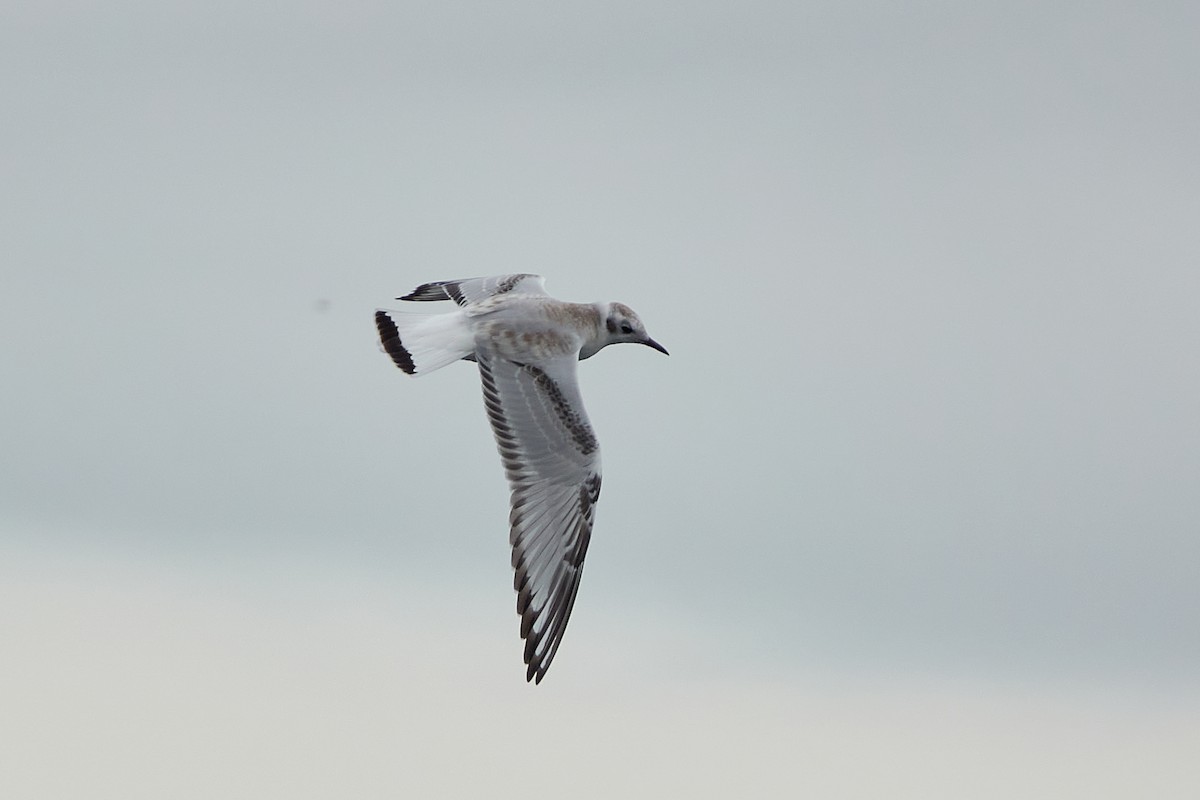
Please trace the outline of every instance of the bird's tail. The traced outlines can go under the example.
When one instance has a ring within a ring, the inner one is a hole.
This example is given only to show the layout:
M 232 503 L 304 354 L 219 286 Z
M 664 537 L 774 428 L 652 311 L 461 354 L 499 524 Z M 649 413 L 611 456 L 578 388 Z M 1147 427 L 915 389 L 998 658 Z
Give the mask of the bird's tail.
M 380 346 L 404 372 L 410 375 L 422 375 L 472 355 L 475 348 L 474 339 L 463 316 L 458 313 L 429 314 L 377 309 L 375 314 Z

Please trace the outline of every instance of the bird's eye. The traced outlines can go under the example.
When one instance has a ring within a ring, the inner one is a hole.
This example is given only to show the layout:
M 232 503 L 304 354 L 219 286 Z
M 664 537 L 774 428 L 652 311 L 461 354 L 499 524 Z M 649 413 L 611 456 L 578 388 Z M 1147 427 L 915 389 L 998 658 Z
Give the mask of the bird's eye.
M 627 322 L 621 324 L 620 329 L 623 334 L 631 334 L 633 331 L 632 326 Z

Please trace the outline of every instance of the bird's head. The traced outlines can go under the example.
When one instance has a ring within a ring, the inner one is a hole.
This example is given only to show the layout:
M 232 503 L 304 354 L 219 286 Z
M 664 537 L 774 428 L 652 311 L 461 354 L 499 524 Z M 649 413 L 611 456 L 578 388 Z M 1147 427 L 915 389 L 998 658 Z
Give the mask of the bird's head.
M 615 302 L 607 304 L 605 322 L 607 333 L 607 344 L 611 344 L 627 342 L 643 344 L 653 348 L 664 354 L 670 355 L 664 347 L 649 336 L 644 325 L 636 313 L 624 304 Z

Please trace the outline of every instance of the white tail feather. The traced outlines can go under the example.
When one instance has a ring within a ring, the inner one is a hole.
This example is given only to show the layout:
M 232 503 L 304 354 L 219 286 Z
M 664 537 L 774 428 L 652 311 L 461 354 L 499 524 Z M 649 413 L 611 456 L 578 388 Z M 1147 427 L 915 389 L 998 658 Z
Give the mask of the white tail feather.
M 473 354 L 475 349 L 474 339 L 463 315 L 457 312 L 451 313 L 426 314 L 401 311 L 378 309 L 375 314 L 381 349 L 392 357 L 397 366 L 410 375 L 423 375 Z

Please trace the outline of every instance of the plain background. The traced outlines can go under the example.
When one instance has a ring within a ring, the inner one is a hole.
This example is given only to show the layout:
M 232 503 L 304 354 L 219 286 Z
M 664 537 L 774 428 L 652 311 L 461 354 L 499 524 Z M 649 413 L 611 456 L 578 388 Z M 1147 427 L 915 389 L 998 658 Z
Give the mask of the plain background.
M 1193 3 L 638 2 L 6 3 L 0 9 L 0 337 L 0 753 L 0 794 L 12 798 L 812 796 L 826 798 L 1191 798 L 1200 794 L 1200 421 L 1200 157 L 1200 14 Z M 376 348 L 370 312 L 427 280 L 536 271 L 562 299 L 625 301 L 673 355 L 616 347 L 581 365 L 581 383 L 604 451 L 605 487 L 581 591 L 563 648 L 542 686 L 524 684 L 506 537 L 506 490 L 471 364 L 408 380 Z

